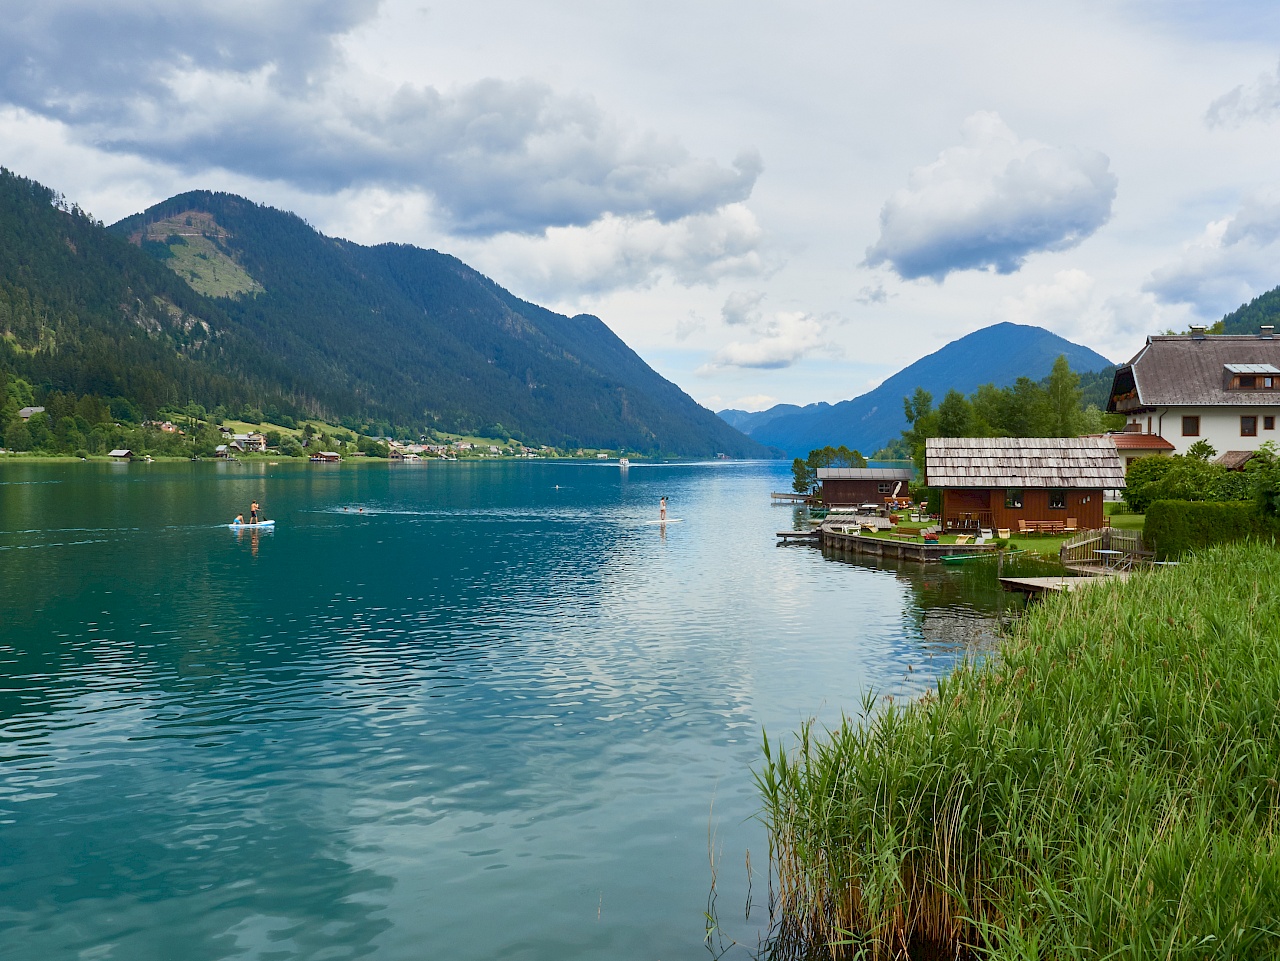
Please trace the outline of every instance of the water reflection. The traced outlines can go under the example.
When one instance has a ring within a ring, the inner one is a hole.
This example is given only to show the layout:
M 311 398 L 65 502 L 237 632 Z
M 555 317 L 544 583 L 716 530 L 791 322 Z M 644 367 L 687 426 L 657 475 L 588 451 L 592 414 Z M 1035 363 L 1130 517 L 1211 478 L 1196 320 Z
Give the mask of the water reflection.
M 606 466 L 544 463 L 336 467 L 216 464 L 7 467 L 0 504 L 0 934 L 14 958 L 321 957 L 579 958 L 686 957 L 702 950 L 710 821 L 725 865 L 768 862 L 751 776 L 761 729 L 787 733 L 810 715 L 831 723 L 858 706 L 863 690 L 910 695 L 993 635 L 1001 607 L 951 573 L 831 559 L 810 548 L 774 550 L 774 533 L 787 517 L 767 497 L 788 474 L 785 465 Z M 253 499 L 267 505 L 279 528 L 228 533 L 224 521 Z M 721 874 L 721 902 L 746 903 L 748 878 L 739 870 Z M 654 506 L 664 494 L 684 523 L 653 524 Z M 763 920 L 753 915 L 738 940 L 751 944 Z

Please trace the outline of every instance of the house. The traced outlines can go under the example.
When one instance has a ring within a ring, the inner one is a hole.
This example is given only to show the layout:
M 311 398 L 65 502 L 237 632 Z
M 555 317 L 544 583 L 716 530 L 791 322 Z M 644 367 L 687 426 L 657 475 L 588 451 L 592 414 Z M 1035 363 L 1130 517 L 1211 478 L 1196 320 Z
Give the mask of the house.
M 343 459 L 339 453 L 331 451 L 320 451 L 308 458 L 312 462 L 335 463 L 339 462 Z
M 1019 521 L 1042 523 L 1050 522 L 1089 530 L 1104 527 L 1103 495 L 1106 490 L 1124 488 L 1124 466 L 1115 445 L 1108 438 L 931 438 L 926 441 L 926 473 L 928 486 L 942 489 L 941 517 L 944 530 L 1019 528 Z
M 1266 325 L 1255 335 L 1207 335 L 1202 327 L 1192 327 L 1192 334 L 1150 336 L 1139 354 L 1115 372 L 1108 411 L 1122 413 L 1128 418 L 1127 431 L 1160 437 L 1172 444 L 1178 454 L 1184 454 L 1196 441 L 1204 439 L 1216 450 L 1257 450 L 1266 440 L 1280 440 L 1276 417 L 1280 416 L 1280 340 L 1275 339 L 1272 326 Z
M 1177 450 L 1174 445 L 1159 435 L 1145 433 L 1139 429 L 1134 429 L 1100 434 L 1082 435 L 1088 437 L 1107 438 L 1113 442 L 1126 468 L 1137 458 L 1145 456 L 1169 456 Z
M 109 457 L 120 460 L 130 460 L 135 456 L 131 449 L 116 449 L 109 452 Z
M 226 458 L 232 456 L 231 452 L 228 445 L 223 444 L 221 445 L 217 445 L 215 449 L 215 457 L 220 458 Z
M 907 488 L 913 477 L 911 469 L 869 468 L 817 468 L 817 477 L 820 483 L 822 504 L 826 507 L 854 506 L 866 503 L 884 504 L 886 498 L 907 497 Z
M 229 446 L 236 450 L 247 451 L 266 452 L 267 444 L 265 436 L 259 433 L 250 433 L 246 434 L 234 434 L 232 442 Z
M 1243 471 L 1248 463 L 1255 455 L 1256 451 L 1243 451 L 1232 450 L 1223 452 L 1213 463 L 1223 466 L 1232 471 Z
M 28 406 L 20 409 L 17 416 L 25 422 L 29 420 L 33 415 L 45 412 L 44 406 Z

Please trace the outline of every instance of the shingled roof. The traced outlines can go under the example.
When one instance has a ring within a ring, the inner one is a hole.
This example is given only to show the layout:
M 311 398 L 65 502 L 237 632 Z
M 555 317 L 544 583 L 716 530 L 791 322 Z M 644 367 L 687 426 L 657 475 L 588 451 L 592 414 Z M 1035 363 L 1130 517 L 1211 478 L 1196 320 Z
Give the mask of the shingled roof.
M 1109 410 L 1115 410 L 1115 398 L 1136 390 L 1137 399 L 1143 407 L 1168 406 L 1243 406 L 1250 407 L 1280 405 L 1280 390 L 1227 390 L 1223 371 L 1231 366 L 1266 365 L 1280 367 L 1280 339 L 1249 335 L 1165 335 L 1148 337 L 1146 344 L 1130 362 L 1116 370 Z
M 1125 487 L 1124 468 L 1114 443 L 1105 438 L 931 438 L 926 441 L 926 472 L 929 486 L 949 488 L 1030 488 L 1117 489 Z
M 817 468 L 817 476 L 818 480 L 846 480 L 909 481 L 913 480 L 913 471 L 908 468 Z

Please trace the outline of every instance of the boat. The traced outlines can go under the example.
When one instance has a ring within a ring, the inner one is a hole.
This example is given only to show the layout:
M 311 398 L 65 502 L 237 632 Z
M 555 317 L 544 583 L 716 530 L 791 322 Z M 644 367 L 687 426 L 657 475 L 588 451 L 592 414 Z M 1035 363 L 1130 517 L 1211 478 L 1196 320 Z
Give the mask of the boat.
M 630 466 L 629 459 L 625 457 L 621 457 L 619 460 L 619 467 L 626 468 Z
M 938 558 L 943 562 L 949 564 L 956 564 L 976 559 L 996 556 L 997 552 L 993 552 L 989 552 L 962 554 L 964 555 L 945 555 Z M 1017 550 L 1003 552 L 1005 557 L 1014 555 L 1024 553 L 1025 550 L 1021 549 Z

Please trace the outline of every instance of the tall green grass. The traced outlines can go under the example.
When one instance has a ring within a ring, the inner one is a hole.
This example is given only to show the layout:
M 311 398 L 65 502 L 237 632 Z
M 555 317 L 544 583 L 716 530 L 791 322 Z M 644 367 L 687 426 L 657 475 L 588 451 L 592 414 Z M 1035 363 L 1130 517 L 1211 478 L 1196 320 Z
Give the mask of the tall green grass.
M 1134 575 L 1127 583 L 1102 583 L 1031 606 L 995 658 L 965 665 L 922 699 L 903 706 L 866 699 L 862 716 L 822 734 L 807 726 L 788 750 L 767 739 L 758 773 L 777 887 L 775 957 L 988 957 L 1002 959 L 1276 958 L 1280 948 L 1280 552 L 1250 543 L 1210 549 L 1177 568 Z

